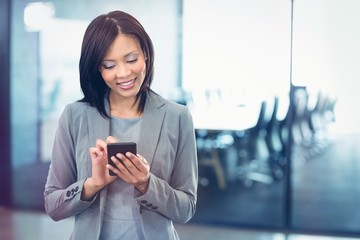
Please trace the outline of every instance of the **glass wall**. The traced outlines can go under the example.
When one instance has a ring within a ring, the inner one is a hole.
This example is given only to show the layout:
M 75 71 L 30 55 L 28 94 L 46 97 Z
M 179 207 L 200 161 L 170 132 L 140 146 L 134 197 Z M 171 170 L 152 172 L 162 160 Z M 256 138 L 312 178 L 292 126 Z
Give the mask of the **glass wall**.
M 284 226 L 285 187 L 283 179 L 285 173 L 286 155 L 281 150 L 284 146 L 275 130 L 284 119 L 289 105 L 291 32 L 291 2 L 286 0 L 269 1 L 265 0 L 249 1 L 241 0 L 213 1 L 201 0 L 195 1 L 185 0 L 183 10 L 183 72 L 182 79 L 183 87 L 188 95 L 188 104 L 192 112 L 197 133 L 200 176 L 198 209 L 194 221 L 201 222 L 276 228 Z M 270 149 L 266 143 L 273 137 L 276 141 L 276 147 Z M 266 137 L 265 131 L 269 132 Z
M 197 211 L 191 222 L 231 226 L 309 231 L 324 233 L 360 235 L 360 212 L 356 210 L 360 195 L 358 171 L 360 164 L 359 111 L 355 105 L 359 100 L 356 85 L 358 77 L 357 65 L 360 51 L 358 44 L 360 32 L 357 10 L 360 6 L 358 0 L 272 0 L 196 0 L 147 0 L 68 1 L 48 1 L 12 0 L 11 49 L 11 140 L 13 200 L 16 207 L 43 209 L 43 191 L 50 160 L 53 140 L 58 118 L 66 104 L 81 98 L 78 76 L 78 63 L 82 36 L 89 22 L 98 15 L 116 9 L 125 10 L 139 19 L 152 37 L 156 51 L 153 89 L 165 97 L 186 104 L 192 112 L 196 129 L 199 163 L 199 186 Z
M 180 31 L 179 0 L 165 1 L 160 0 L 148 1 L 105 1 L 100 3 L 93 1 L 46 1 L 14 0 L 12 10 L 11 88 L 12 148 L 12 165 L 14 170 L 13 187 L 13 198 L 16 205 L 43 209 L 43 201 L 42 196 L 48 167 L 51 156 L 52 147 L 57 121 L 65 105 L 82 97 L 80 87 L 78 73 L 78 64 L 83 33 L 92 19 L 99 15 L 115 9 L 124 10 L 137 17 L 143 24 L 152 38 L 156 51 L 154 80 L 152 85 L 154 90 L 166 97 L 170 97 L 178 91 L 180 81 L 179 54 Z
M 1 136 L 0 141 L 0 150 L 2 154 L 2 162 L 0 170 L 0 190 L 2 194 L 0 198 L 0 205 L 10 205 L 12 201 L 11 200 L 11 190 L 12 188 L 10 178 L 11 180 L 11 174 L 10 149 L 11 144 L 10 135 L 11 130 L 10 123 L 10 68 L 10 57 L 9 59 L 10 51 L 10 10 L 10 0 L 0 2 L 0 73 L 1 71 L 0 80 L 0 114 L 1 118 L 0 123 L 0 132 Z
M 323 0 L 303 0 L 294 2 L 294 30 L 292 76 L 293 84 L 298 87 L 296 98 L 297 102 L 294 129 L 294 145 L 292 156 L 293 204 L 292 227 L 296 229 L 304 229 L 311 231 L 349 233 L 360 233 L 360 226 L 354 223 L 359 221 L 360 212 L 357 207 L 360 194 L 359 162 L 360 158 L 359 151 L 360 138 L 359 131 L 360 110 L 356 105 L 360 101 L 357 84 L 360 77 L 358 67 L 360 60 L 360 20 L 356 10 L 360 8 L 360 2 L 356 0 L 331 1 Z

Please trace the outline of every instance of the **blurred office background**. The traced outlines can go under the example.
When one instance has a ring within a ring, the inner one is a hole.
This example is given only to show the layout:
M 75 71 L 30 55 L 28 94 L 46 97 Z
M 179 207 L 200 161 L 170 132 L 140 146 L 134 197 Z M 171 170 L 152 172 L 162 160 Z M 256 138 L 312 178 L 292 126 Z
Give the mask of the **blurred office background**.
M 360 114 L 358 89 L 360 54 L 360 0 L 108 0 L 104 1 L 84 0 L 39 1 L 23 0 L 1 0 L 0 7 L 0 83 L 1 109 L 0 226 L 9 226 L 8 239 L 40 239 L 39 235 L 31 236 L 36 232 L 44 238 L 64 239 L 55 235 L 71 230 L 71 220 L 54 224 L 43 213 L 43 190 L 51 157 L 52 145 L 58 118 L 66 104 L 81 98 L 78 74 L 78 64 L 83 33 L 91 20 L 101 14 L 117 9 L 126 11 L 138 18 L 152 38 L 155 49 L 155 76 L 152 88 L 164 97 L 188 106 L 192 112 L 196 129 L 199 164 L 199 185 L 197 213 L 186 226 L 179 225 L 180 235 L 187 239 L 215 239 L 232 236 L 237 239 L 317 239 L 314 235 L 326 237 L 320 239 L 360 238 Z M 201 232 L 203 238 L 193 235 Z M 248 231 L 256 231 L 252 236 Z

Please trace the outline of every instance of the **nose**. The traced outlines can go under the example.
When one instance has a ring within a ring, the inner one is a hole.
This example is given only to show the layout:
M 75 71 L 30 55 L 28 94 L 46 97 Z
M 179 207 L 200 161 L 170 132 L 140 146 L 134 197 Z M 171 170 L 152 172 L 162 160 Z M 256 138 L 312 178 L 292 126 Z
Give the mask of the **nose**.
M 116 73 L 116 77 L 119 78 L 123 78 L 129 76 L 131 73 L 131 71 L 129 67 L 127 66 L 125 65 L 127 64 L 120 64 L 122 65 L 118 65 Z

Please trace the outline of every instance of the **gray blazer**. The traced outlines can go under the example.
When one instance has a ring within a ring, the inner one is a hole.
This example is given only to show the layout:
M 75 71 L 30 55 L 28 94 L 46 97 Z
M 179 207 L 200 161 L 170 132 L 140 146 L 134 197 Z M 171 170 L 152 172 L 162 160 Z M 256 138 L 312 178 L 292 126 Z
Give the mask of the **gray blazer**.
M 138 145 L 138 152 L 146 158 L 150 165 L 151 174 L 148 192 L 142 195 L 134 189 L 134 197 L 140 206 L 141 214 L 147 239 L 179 239 L 173 225 L 173 221 L 183 223 L 189 221 L 194 214 L 196 208 L 198 169 L 194 130 L 192 119 L 187 107 L 171 102 L 151 92 L 149 93 L 145 107 L 142 122 L 143 126 Z M 98 239 L 100 234 L 103 216 L 103 211 L 107 193 L 107 188 L 102 189 L 96 196 L 92 202 L 87 202 L 80 199 L 81 193 L 85 179 L 91 176 L 91 160 L 89 152 L 89 148 L 95 145 L 97 138 L 104 139 L 109 135 L 109 120 L 101 116 L 96 109 L 83 102 L 76 102 L 66 106 L 60 118 L 54 144 L 52 158 L 44 193 L 46 213 L 56 221 L 75 216 L 75 226 L 71 239 L 87 240 Z M 109 103 L 105 99 L 105 107 L 109 113 Z

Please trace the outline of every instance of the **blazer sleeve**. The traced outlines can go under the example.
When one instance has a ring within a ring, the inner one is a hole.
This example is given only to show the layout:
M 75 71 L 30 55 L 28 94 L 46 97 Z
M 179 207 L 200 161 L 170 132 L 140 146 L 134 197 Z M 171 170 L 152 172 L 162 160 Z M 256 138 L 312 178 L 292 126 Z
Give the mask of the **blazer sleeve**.
M 191 115 L 187 108 L 183 108 L 186 109 L 180 116 L 179 125 L 179 131 L 177 151 L 175 157 L 174 166 L 169 183 L 151 173 L 149 187 L 147 193 L 138 197 L 137 200 L 143 207 L 149 210 L 154 211 L 176 222 L 185 223 L 191 219 L 194 214 L 196 209 L 198 174 L 198 166 L 197 155 L 193 122 Z
M 58 126 L 56 132 L 52 155 L 52 159 L 49 170 L 44 193 L 45 210 L 50 217 L 56 221 L 64 219 L 73 216 L 82 212 L 90 206 L 91 206 L 92 202 L 83 201 L 80 199 L 85 179 L 78 181 L 77 178 L 77 170 L 75 156 L 76 156 L 75 149 L 75 142 L 72 129 L 74 123 L 72 118 L 71 107 L 67 106 L 59 119 Z

